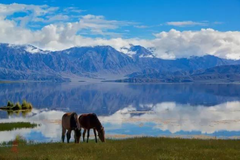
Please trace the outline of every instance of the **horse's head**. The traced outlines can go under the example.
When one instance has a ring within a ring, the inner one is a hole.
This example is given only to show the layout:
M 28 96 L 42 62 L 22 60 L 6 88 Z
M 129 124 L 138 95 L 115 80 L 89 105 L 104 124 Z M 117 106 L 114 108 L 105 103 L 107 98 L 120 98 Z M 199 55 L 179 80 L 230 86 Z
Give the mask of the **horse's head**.
M 101 127 L 100 131 L 99 129 L 98 132 L 98 136 L 102 142 L 105 142 L 105 134 L 104 127 Z
M 74 136 L 75 140 L 75 143 L 79 143 L 80 142 L 81 130 L 80 131 L 77 127 L 74 131 L 75 132 Z

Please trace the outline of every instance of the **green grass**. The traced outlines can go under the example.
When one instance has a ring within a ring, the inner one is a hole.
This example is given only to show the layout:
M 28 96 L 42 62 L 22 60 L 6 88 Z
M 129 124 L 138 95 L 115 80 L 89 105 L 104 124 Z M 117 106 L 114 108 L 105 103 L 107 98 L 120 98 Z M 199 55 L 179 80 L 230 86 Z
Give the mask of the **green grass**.
M 97 143 L 97 144 L 92 141 L 91 140 L 89 144 L 85 143 L 76 144 L 72 143 L 68 144 L 64 143 L 51 143 L 35 144 L 29 145 L 23 144 L 18 146 L 18 152 L 13 153 L 11 147 L 4 147 L 0 148 L 0 160 L 9 159 L 72 159 L 84 159 L 91 160 L 89 159 L 106 160 L 116 160 L 120 159 L 127 160 L 143 159 L 147 160 L 156 159 L 162 160 L 167 159 L 190 159 L 200 159 L 198 160 L 207 159 L 240 159 L 240 142 L 237 140 L 210 140 L 188 139 L 166 138 L 133 138 L 135 139 L 115 140 L 109 140 L 105 143 Z
M 33 128 L 38 126 L 37 124 L 28 122 L 15 122 L 11 123 L 0 123 L 0 131 L 10 131 L 15 129 L 28 128 Z

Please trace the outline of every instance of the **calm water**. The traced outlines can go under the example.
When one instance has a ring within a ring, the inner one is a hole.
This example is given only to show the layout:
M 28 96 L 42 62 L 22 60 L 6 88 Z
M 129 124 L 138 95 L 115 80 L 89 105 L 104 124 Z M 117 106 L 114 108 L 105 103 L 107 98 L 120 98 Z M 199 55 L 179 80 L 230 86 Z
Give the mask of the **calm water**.
M 12 140 L 19 134 L 29 140 L 40 142 L 60 141 L 61 133 L 61 117 L 65 112 L 74 111 L 80 114 L 92 112 L 96 113 L 103 124 L 108 138 L 123 138 L 139 136 L 177 136 L 189 138 L 195 137 L 206 138 L 212 137 L 223 138 L 238 138 L 240 134 L 240 85 L 196 85 L 188 84 L 184 85 L 176 84 L 129 84 L 107 83 L 16 83 L 12 84 L 0 84 L 0 106 L 4 106 L 8 100 L 16 102 L 25 99 L 33 104 L 34 108 L 32 112 L 22 117 L 22 113 L 9 115 L 6 111 L 0 111 L 0 122 L 30 121 L 41 124 L 39 127 L 32 129 L 20 129 L 12 131 L 0 132 L 0 142 Z

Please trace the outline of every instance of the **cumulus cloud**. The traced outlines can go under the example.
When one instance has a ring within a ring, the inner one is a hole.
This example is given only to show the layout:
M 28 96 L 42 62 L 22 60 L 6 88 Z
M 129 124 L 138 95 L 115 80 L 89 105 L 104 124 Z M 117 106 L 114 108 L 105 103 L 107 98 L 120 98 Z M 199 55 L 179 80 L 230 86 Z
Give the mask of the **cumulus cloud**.
M 240 59 L 240 50 L 239 46 L 240 42 L 240 31 L 233 31 L 221 32 L 216 30 L 210 29 L 202 29 L 199 31 L 183 31 L 181 32 L 173 29 L 168 32 L 162 32 L 155 34 L 156 38 L 152 42 L 157 50 L 157 56 L 162 57 L 168 57 L 172 58 L 187 57 L 192 56 L 190 55 L 201 56 L 207 54 L 209 54 L 224 58 L 233 59 Z
M 0 3 L 0 42 L 4 43 L 21 44 L 31 44 L 43 49 L 52 50 L 61 50 L 76 46 L 84 46 L 109 45 L 120 51 L 123 48 L 130 48 L 131 44 L 154 48 L 154 53 L 156 57 L 167 59 L 172 59 L 185 57 L 189 57 L 193 55 L 198 56 L 202 56 L 208 54 L 230 59 L 240 59 L 240 50 L 239 46 L 240 42 L 240 31 L 229 31 L 223 32 L 212 29 L 203 29 L 196 31 L 180 31 L 173 29 L 167 32 L 163 31 L 155 34 L 153 39 L 127 38 L 122 38 L 120 33 L 118 33 L 122 26 L 136 26 L 136 24 L 132 22 L 108 20 L 103 16 L 92 15 L 90 14 L 78 16 L 78 19 L 74 21 L 69 21 L 73 15 L 68 15 L 62 14 L 52 15 L 60 9 L 56 7 L 29 5 L 15 4 L 5 5 Z M 13 17 L 7 18 L 17 12 L 31 12 L 24 17 Z M 42 22 L 40 29 L 31 29 L 30 25 L 26 25 L 31 22 L 34 25 L 40 25 L 37 23 Z M 193 23 L 191 21 L 186 21 L 185 25 Z M 17 23 L 20 20 L 22 24 Z M 91 35 L 95 35 L 94 39 Z M 55 21 L 61 21 L 61 23 L 57 22 Z M 72 8 L 73 11 L 76 8 Z
M 207 26 L 208 24 L 204 22 L 200 22 L 186 21 L 173 21 L 171 22 L 167 22 L 166 24 L 168 25 L 181 27 L 190 26 Z

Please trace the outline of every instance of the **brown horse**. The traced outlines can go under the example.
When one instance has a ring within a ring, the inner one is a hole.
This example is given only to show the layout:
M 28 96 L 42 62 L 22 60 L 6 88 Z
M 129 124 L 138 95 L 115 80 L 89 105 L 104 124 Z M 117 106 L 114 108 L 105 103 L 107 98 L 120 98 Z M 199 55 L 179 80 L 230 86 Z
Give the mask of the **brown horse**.
M 104 128 L 97 117 L 95 113 L 92 113 L 88 114 L 83 114 L 79 117 L 78 121 L 79 119 L 80 127 L 83 128 L 84 128 L 83 137 L 83 141 L 85 141 L 85 134 L 87 130 L 87 143 L 89 139 L 89 135 L 90 129 L 93 129 L 95 138 L 95 142 L 97 143 L 96 131 L 97 129 L 98 135 L 98 136 L 102 142 L 105 142 L 105 133 Z
M 68 130 L 67 133 L 67 142 L 68 144 L 71 137 L 71 132 L 73 129 L 75 133 L 74 137 L 75 139 L 75 143 L 79 143 L 80 137 L 81 135 L 80 126 L 78 122 L 78 115 L 74 112 L 70 113 L 65 113 L 62 117 L 62 142 L 64 143 L 65 136 L 66 130 Z

